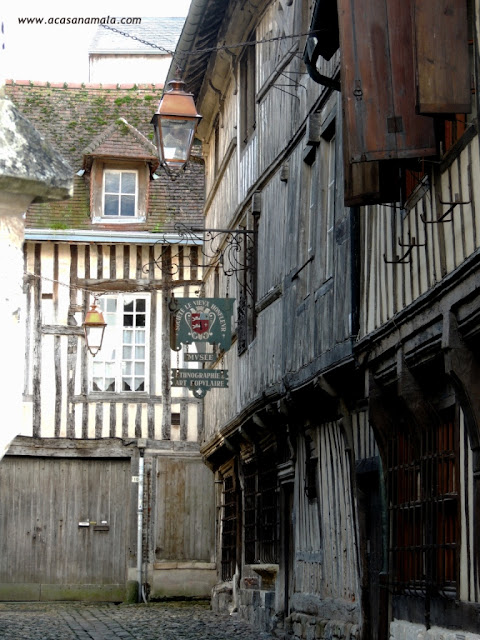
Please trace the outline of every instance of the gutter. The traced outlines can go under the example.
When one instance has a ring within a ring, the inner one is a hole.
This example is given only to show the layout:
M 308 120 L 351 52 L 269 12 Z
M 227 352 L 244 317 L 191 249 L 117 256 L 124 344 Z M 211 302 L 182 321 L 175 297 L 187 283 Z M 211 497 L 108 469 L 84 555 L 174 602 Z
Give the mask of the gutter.
M 196 36 L 205 16 L 209 2 L 209 0 L 191 0 L 191 5 L 180 36 L 177 43 L 174 56 L 167 75 L 164 86 L 167 87 L 169 81 L 173 80 L 177 75 L 177 68 L 185 65 L 184 59 L 182 54 L 190 51 L 195 43 Z
M 76 230 L 76 229 L 59 230 L 27 228 L 25 231 L 25 241 L 45 241 L 64 242 L 87 243 L 126 244 L 171 244 L 194 245 L 201 245 L 204 243 L 200 239 L 188 237 L 184 235 L 176 233 L 164 233 L 115 231 Z

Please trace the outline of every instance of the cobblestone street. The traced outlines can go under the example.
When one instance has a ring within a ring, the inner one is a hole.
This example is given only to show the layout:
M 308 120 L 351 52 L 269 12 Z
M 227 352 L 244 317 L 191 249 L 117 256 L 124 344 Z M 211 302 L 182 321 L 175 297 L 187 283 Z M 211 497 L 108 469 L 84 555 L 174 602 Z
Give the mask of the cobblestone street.
M 46 603 L 0 603 L 0 639 L 5 640 L 226 640 L 234 639 L 243 640 L 271 640 L 274 636 L 256 631 L 236 616 L 218 615 L 211 611 L 207 603 L 158 603 L 131 605 L 68 603 Z

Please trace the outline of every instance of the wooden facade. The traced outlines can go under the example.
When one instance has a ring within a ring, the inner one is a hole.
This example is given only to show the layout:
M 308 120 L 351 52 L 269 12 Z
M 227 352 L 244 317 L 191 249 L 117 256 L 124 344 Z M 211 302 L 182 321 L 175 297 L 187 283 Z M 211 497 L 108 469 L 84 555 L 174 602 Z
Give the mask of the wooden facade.
M 478 390 L 479 326 L 478 163 L 477 93 L 464 90 L 478 78 L 478 8 L 469 2 L 443 3 L 443 11 L 428 19 L 429 3 L 380 1 L 352 2 L 266 0 L 247 12 L 243 3 L 193 0 L 189 36 L 180 38 L 177 52 L 185 61 L 185 80 L 203 117 L 199 131 L 206 162 L 206 228 L 251 231 L 256 241 L 253 257 L 236 277 L 214 264 L 204 278 L 208 295 L 235 296 L 236 340 L 215 365 L 229 371 L 230 388 L 209 391 L 206 397 L 202 454 L 217 476 L 218 580 L 213 599 L 214 608 L 237 611 L 263 629 L 274 629 L 286 638 L 399 639 L 421 631 L 438 640 L 451 632 L 466 637 L 477 632 L 479 552 L 473 537 L 478 517 L 479 394 Z M 255 70 L 245 71 L 245 61 L 255 59 Z M 255 80 L 254 111 L 248 93 Z M 210 45 L 201 58 L 189 54 Z M 454 47 L 456 53 L 446 61 L 445 52 Z M 429 79 L 426 64 L 436 67 Z

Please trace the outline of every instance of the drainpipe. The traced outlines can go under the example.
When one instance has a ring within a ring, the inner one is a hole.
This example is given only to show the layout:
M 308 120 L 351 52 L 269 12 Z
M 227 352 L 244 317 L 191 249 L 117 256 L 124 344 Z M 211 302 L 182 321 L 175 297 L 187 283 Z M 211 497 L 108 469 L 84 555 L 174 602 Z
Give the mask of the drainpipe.
M 139 450 L 138 486 L 137 522 L 137 560 L 138 602 L 142 602 L 142 584 L 143 586 L 142 574 L 143 556 L 142 558 L 143 536 L 143 503 L 144 481 L 144 453 L 146 445 L 146 440 L 140 438 L 137 445 Z

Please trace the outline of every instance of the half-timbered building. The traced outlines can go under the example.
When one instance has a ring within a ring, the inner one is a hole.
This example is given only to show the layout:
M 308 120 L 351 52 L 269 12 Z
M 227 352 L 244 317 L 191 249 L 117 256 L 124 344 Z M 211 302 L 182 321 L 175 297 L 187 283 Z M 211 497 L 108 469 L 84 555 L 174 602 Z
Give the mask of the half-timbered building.
M 280 638 L 377 640 L 478 638 L 480 552 L 475 535 L 479 515 L 478 470 L 479 422 L 478 352 L 479 320 L 479 156 L 477 114 L 478 6 L 466 1 L 432 2 L 265 0 L 258 2 L 194 0 L 176 51 L 176 62 L 203 118 L 197 132 L 203 143 L 206 170 L 205 253 L 212 238 L 235 247 L 240 264 L 214 258 L 204 280 L 206 295 L 235 298 L 236 337 L 230 350 L 217 352 L 216 368 L 228 370 L 229 389 L 210 390 L 205 397 L 202 455 L 216 476 L 218 570 L 212 605 L 221 610 L 235 610 L 261 628 L 274 629 Z
M 24 358 L 24 424 L 0 467 L 1 535 L 0 598 L 17 600 L 92 599 L 119 601 L 135 597 L 208 596 L 214 578 L 213 477 L 200 458 L 199 446 L 203 425 L 203 404 L 184 389 L 170 389 L 170 370 L 172 363 L 168 304 L 173 295 L 194 295 L 200 284 L 199 245 L 182 240 L 174 230 L 175 223 L 203 224 L 203 161 L 198 153 L 175 183 L 159 168 L 150 121 L 162 94 L 160 85 L 52 85 L 48 83 L 8 82 L 5 90 L 20 111 L 69 162 L 74 180 L 74 196 L 66 202 L 32 204 L 26 213 L 24 276 L 26 343 Z M 107 325 L 102 347 L 93 357 L 86 348 L 82 325 L 92 302 L 100 307 Z

